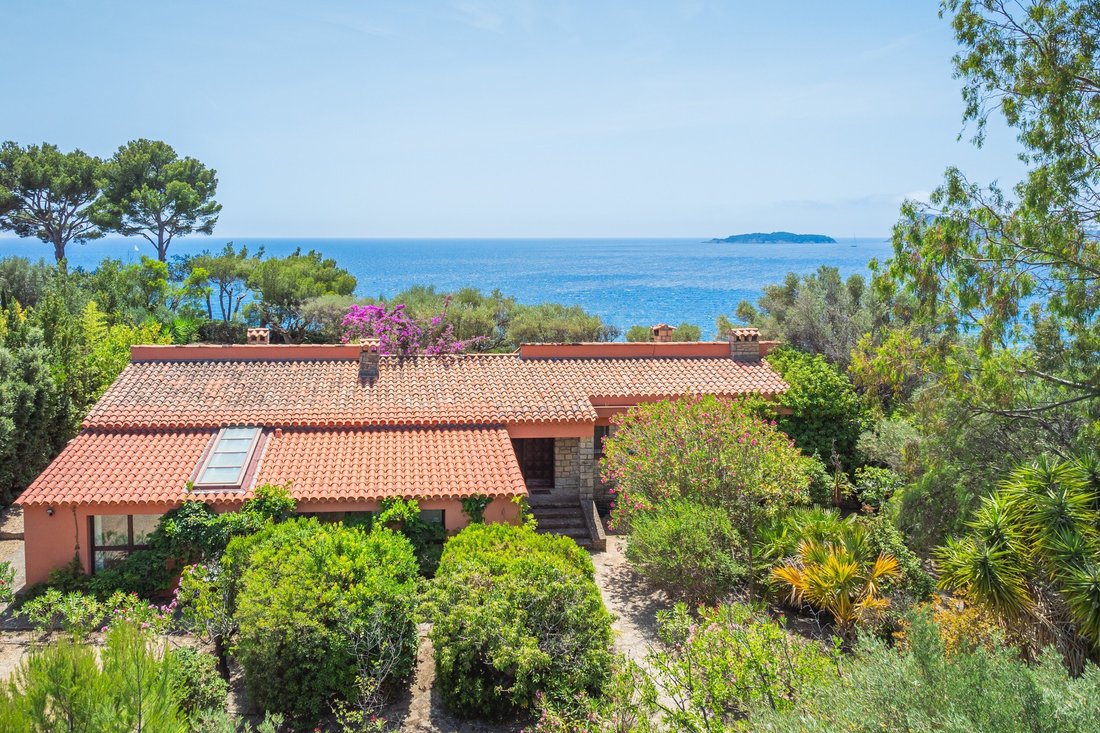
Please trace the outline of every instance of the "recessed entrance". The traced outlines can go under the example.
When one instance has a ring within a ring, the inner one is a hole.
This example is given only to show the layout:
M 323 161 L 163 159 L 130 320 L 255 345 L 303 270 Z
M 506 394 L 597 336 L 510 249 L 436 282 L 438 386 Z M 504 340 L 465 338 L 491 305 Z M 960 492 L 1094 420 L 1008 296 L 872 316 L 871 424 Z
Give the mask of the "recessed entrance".
M 534 492 L 550 492 L 554 487 L 554 438 L 523 438 L 511 440 L 524 479 L 528 490 Z

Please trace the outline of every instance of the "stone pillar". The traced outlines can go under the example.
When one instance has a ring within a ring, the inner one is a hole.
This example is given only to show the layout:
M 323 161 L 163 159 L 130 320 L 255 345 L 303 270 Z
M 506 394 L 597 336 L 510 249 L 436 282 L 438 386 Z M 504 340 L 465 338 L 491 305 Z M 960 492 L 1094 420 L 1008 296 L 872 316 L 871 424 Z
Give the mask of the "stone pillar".
M 594 487 L 598 468 L 595 463 L 594 456 L 594 437 L 587 437 L 578 439 L 577 462 L 578 486 L 579 499 L 590 500 L 594 498 Z
M 563 498 L 577 495 L 579 486 L 577 469 L 579 448 L 579 438 L 556 438 L 554 442 L 554 467 L 555 481 L 553 493 Z

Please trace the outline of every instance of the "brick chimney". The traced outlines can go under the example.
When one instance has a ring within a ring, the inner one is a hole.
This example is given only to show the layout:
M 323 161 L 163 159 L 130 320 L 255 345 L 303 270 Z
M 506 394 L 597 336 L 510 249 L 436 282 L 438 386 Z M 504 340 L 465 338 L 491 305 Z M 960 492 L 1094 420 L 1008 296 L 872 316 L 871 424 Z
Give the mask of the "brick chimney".
M 761 353 L 758 328 L 734 328 L 727 331 L 727 339 L 730 345 L 730 357 L 738 361 L 760 361 Z
M 651 327 L 652 342 L 667 343 L 673 341 L 673 335 L 674 327 L 664 323 L 660 323 Z
M 380 354 L 380 348 L 379 339 L 375 338 L 362 339 L 359 364 L 359 380 L 368 386 L 372 386 L 379 376 Z
M 266 327 L 251 327 L 247 329 L 246 340 L 248 344 L 270 344 L 270 329 Z

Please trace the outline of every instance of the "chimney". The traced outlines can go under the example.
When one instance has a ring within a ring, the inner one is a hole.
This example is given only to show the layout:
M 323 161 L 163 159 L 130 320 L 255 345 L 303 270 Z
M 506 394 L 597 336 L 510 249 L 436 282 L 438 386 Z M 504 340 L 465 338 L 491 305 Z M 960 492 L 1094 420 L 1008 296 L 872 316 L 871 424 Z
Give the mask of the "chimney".
M 759 331 L 755 328 L 734 328 L 727 331 L 727 336 L 730 346 L 730 357 L 737 361 L 759 361 L 761 357 L 759 337 Z
M 673 341 L 673 335 L 674 327 L 664 323 L 660 323 L 651 327 L 652 342 L 667 343 Z
M 359 366 L 359 380 L 368 386 L 372 386 L 379 376 L 380 352 L 380 346 L 379 339 L 375 338 L 369 338 L 361 340 L 361 348 Z
M 255 328 L 251 327 L 247 329 L 247 337 L 246 339 L 248 344 L 270 344 L 270 329 L 266 327 L 259 327 Z

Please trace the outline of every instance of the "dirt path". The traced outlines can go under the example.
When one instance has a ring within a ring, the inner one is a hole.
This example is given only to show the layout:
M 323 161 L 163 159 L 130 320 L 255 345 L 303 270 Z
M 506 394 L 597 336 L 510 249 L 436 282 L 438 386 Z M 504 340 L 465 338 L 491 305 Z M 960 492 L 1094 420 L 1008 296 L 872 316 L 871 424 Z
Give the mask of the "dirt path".
M 664 592 L 652 590 L 630 566 L 625 556 L 625 537 L 608 535 L 606 551 L 593 553 L 596 580 L 608 609 L 616 618 L 613 624 L 616 650 L 637 662 L 641 663 L 649 648 L 657 643 L 656 628 L 656 614 L 658 610 L 672 606 Z

